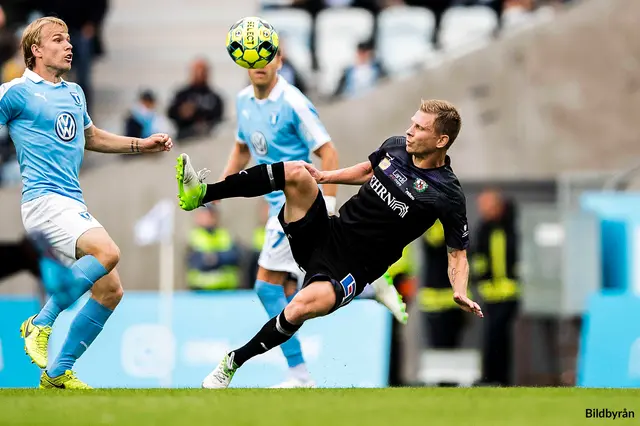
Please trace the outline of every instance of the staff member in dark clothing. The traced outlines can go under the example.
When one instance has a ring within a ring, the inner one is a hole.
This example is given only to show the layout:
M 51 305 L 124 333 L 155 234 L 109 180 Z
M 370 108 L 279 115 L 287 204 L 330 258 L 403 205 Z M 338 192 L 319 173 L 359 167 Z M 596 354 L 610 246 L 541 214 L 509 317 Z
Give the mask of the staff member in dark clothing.
M 207 136 L 224 118 L 224 102 L 222 98 L 209 84 L 210 66 L 204 59 L 198 59 L 192 64 L 191 73 L 191 81 L 176 93 L 168 110 L 168 117 L 176 124 L 178 140 L 194 137 Z
M 465 322 L 464 314 L 453 300 L 453 292 L 448 274 L 448 260 L 443 227 L 439 220 L 423 235 L 422 240 L 425 266 L 423 274 L 423 287 L 420 291 L 419 296 L 420 308 L 426 323 L 427 337 L 430 347 L 434 349 L 451 349 L 459 347 Z
M 513 326 L 517 314 L 520 294 L 517 273 L 518 249 L 518 238 L 515 221 L 515 208 L 513 203 L 506 201 L 498 191 L 489 189 L 481 193 L 478 198 L 478 208 L 481 218 L 475 240 L 476 246 L 471 259 L 472 271 L 487 313 L 484 326 L 483 365 L 482 384 L 509 386 L 511 381 Z

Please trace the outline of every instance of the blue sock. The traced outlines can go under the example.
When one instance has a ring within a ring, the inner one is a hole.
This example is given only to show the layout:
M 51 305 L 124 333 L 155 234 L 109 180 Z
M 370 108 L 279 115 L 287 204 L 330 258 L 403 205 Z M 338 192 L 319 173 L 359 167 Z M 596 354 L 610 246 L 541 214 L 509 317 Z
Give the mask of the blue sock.
M 71 324 L 67 337 L 57 358 L 50 367 L 47 372 L 50 377 L 56 377 L 62 375 L 67 370 L 72 370 L 74 363 L 85 351 L 91 344 L 102 330 L 105 323 L 113 311 L 102 305 L 94 299 L 90 298 L 85 305 L 78 313 Z
M 285 295 L 283 286 L 271 284 L 260 280 L 256 280 L 255 289 L 270 318 L 273 318 L 282 312 L 288 303 Z M 282 350 L 290 368 L 304 363 L 300 343 L 295 334 L 286 342 L 281 345 Z
M 34 319 L 33 322 L 34 325 L 43 326 L 52 326 L 57 317 L 63 309 L 57 305 L 52 296 Z
M 69 297 L 59 298 L 54 295 L 32 322 L 36 325 L 42 326 L 46 325 L 51 326 L 59 314 L 68 307 L 93 286 L 94 283 L 108 273 L 108 272 L 94 256 L 88 255 L 76 261 L 70 268 L 72 282 L 70 286 L 72 293 Z

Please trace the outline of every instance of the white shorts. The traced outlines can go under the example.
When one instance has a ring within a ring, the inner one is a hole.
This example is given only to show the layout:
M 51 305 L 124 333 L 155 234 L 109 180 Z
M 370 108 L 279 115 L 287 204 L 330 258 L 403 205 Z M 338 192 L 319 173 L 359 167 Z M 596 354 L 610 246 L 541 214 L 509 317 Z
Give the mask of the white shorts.
M 26 232 L 41 231 L 52 245 L 61 261 L 68 265 L 76 261 L 76 243 L 79 237 L 89 229 L 103 227 L 93 216 L 88 213 L 87 208 L 84 204 L 71 198 L 56 194 L 49 194 L 24 203 L 21 207 L 22 220 Z
M 304 274 L 298 266 L 292 254 L 290 246 L 277 216 L 274 216 L 269 218 L 265 227 L 265 240 L 258 261 L 259 266 L 270 271 L 288 272 L 301 279 Z

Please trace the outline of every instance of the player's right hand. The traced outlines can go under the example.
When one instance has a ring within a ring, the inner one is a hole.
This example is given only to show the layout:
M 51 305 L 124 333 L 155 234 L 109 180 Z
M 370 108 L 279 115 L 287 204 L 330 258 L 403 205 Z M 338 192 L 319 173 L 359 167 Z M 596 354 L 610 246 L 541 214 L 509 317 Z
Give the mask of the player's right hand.
M 318 184 L 324 183 L 322 181 L 322 180 L 324 176 L 324 173 L 316 168 L 313 164 L 305 163 L 304 165 L 307 170 Z
M 460 307 L 462 309 L 467 312 L 471 312 L 481 318 L 484 316 L 479 304 L 473 301 L 466 296 L 456 292 L 455 291 L 453 296 L 454 300 Z

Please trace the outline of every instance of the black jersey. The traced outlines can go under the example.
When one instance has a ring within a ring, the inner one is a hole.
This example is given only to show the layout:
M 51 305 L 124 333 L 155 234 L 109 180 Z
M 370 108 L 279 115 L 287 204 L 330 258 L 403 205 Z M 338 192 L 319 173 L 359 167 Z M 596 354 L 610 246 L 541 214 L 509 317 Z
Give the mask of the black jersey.
M 391 137 L 384 142 L 381 147 L 369 156 L 374 172 L 372 178 L 360 188 L 359 192 L 344 204 L 338 212 L 343 241 L 349 246 L 349 255 L 354 257 L 363 268 L 369 282 L 378 278 L 401 257 L 403 248 L 419 237 L 439 219 L 443 226 L 447 246 L 454 249 L 467 249 L 469 242 L 469 233 L 466 215 L 466 200 L 461 186 L 450 165 L 450 160 L 447 155 L 445 166 L 429 169 L 417 168 L 406 150 L 406 137 Z

